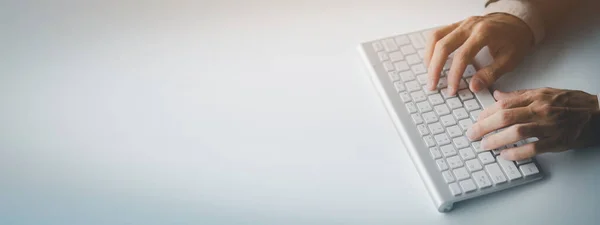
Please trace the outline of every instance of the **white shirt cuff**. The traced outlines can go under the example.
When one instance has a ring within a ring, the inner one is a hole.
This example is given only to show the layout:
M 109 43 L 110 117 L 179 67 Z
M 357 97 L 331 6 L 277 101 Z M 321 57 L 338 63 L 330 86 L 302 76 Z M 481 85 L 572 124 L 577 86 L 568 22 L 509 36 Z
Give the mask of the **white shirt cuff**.
M 530 2 L 526 0 L 499 0 L 501 1 L 494 2 L 488 5 L 484 11 L 484 15 L 495 13 L 506 13 L 514 16 L 521 19 L 525 23 L 526 23 L 533 33 L 535 44 L 539 43 L 544 39 L 545 31 L 542 19 L 540 15 Z
M 597 95 L 599 106 L 599 110 L 600 108 L 600 94 Z

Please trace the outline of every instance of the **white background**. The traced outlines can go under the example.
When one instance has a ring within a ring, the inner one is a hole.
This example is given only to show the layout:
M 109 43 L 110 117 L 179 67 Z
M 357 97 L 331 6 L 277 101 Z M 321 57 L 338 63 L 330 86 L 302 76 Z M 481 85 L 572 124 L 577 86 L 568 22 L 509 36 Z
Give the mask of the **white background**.
M 591 224 L 599 220 L 600 197 L 596 193 L 600 180 L 600 154 L 598 148 L 537 157 L 548 175 L 546 180 L 460 204 L 449 214 L 439 214 L 432 203 L 367 75 L 356 48 L 360 42 L 454 22 L 481 13 L 485 1 L 366 1 L 332 0 L 310 1 L 129 1 L 0 1 L 0 224 L 482 224 Z M 550 86 L 600 93 L 600 36 L 599 7 L 596 3 L 576 14 L 515 72 L 506 76 L 494 87 L 504 90 Z

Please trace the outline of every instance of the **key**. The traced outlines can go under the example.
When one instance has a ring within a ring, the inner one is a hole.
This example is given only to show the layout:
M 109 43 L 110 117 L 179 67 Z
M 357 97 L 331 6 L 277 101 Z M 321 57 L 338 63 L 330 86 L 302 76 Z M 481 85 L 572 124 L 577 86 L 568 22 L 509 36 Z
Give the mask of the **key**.
M 406 61 L 399 61 L 394 63 L 394 66 L 397 71 L 402 71 L 409 70 L 410 68 Z
M 475 99 L 470 99 L 472 100 L 468 100 L 464 102 L 464 103 L 466 110 L 471 111 L 475 110 L 480 109 L 479 105 Z
M 409 34 L 409 37 L 414 46 L 419 49 L 424 48 L 425 44 L 425 42 L 421 35 L 417 33 L 413 34 Z
M 532 162 L 531 158 L 527 159 L 521 160 L 518 161 L 515 161 L 517 165 L 522 165 L 527 163 Z
M 462 168 L 454 169 L 453 172 L 454 174 L 456 179 L 459 180 L 463 180 L 470 177 L 469 173 L 467 171 L 464 167 L 460 167 Z
M 467 168 L 472 172 L 477 171 L 482 169 L 482 165 L 480 164 L 478 159 L 473 159 L 465 162 Z
M 465 119 L 469 117 L 467 111 L 463 108 L 459 108 L 454 110 L 453 109 L 453 113 L 455 117 L 459 120 Z
M 528 163 L 530 164 L 526 164 L 522 165 L 519 167 L 521 171 L 522 172 L 524 177 L 530 176 L 536 174 L 540 172 L 534 163 Z
M 411 65 L 416 64 L 421 62 L 421 60 L 418 55 L 414 54 L 410 55 L 408 55 L 406 56 L 406 60 L 410 66 Z
M 424 139 L 424 141 L 427 147 L 431 147 L 435 146 L 435 142 L 431 136 L 425 136 Z
M 401 98 L 404 103 L 411 101 L 411 99 L 410 95 L 406 92 L 402 92 L 401 94 L 400 92 L 400 96 Z
M 421 90 L 421 86 L 419 85 L 417 81 L 408 81 L 410 82 L 406 82 L 406 86 L 408 91 L 411 92 L 412 92 L 416 91 Z
M 424 59 L 425 50 L 423 49 L 419 49 L 417 52 L 420 58 L 423 59 Z
M 471 114 L 471 118 L 476 121 L 477 121 L 479 116 L 482 111 L 483 110 L 477 110 L 473 111 L 469 114 Z
M 474 97 L 470 90 L 466 89 L 465 89 L 458 91 L 458 95 L 460 99 L 461 100 L 463 101 L 471 99 Z
M 391 80 L 394 81 L 399 81 L 400 79 L 399 75 L 395 72 L 389 72 L 388 74 Z
M 463 130 L 464 131 L 465 131 L 473 125 L 473 124 L 472 120 L 467 118 L 468 119 L 461 120 L 459 121 L 459 125 Z
M 452 156 L 457 154 L 456 150 L 455 149 L 452 145 L 445 145 L 441 147 L 440 146 L 440 150 L 444 156 L 445 157 L 447 157 Z
M 450 142 L 450 140 L 448 136 L 444 133 L 440 134 L 438 134 L 433 137 L 438 145 L 439 146 L 447 144 L 451 143 Z
M 467 160 L 475 158 L 475 155 L 472 149 L 470 148 L 465 148 L 460 150 L 459 149 L 459 153 L 464 160 Z
M 433 147 L 429 149 L 431 155 L 433 159 L 438 159 L 442 157 L 441 153 L 438 148 L 439 147 Z
M 453 62 L 452 58 L 449 58 L 445 63 L 443 67 L 443 69 L 444 71 L 449 70 L 452 64 L 452 60 Z
M 419 124 L 423 123 L 423 119 L 422 119 L 421 115 L 417 114 L 412 114 L 411 116 L 413 120 L 414 123 L 418 125 Z
M 412 102 L 408 102 L 410 103 L 406 103 L 406 107 L 409 113 L 416 113 L 417 111 L 417 109 L 414 103 Z
M 396 40 L 397 45 L 405 45 L 410 44 L 410 42 L 408 38 L 406 36 L 403 35 L 395 37 L 395 42 Z
M 384 61 L 388 60 L 388 54 L 387 56 L 386 52 L 378 52 L 378 56 L 380 60 L 380 61 Z
M 411 93 L 411 96 L 414 102 L 421 102 L 427 100 L 427 97 L 423 91 L 419 91 Z
M 447 77 L 440 77 L 439 81 L 438 82 L 437 88 L 440 89 L 446 88 L 448 84 Z
M 497 157 L 497 159 L 496 159 L 498 163 L 501 167 L 507 176 L 509 181 L 511 181 L 522 177 L 522 176 L 518 169 L 513 162 L 514 161 L 509 161 L 504 159 L 501 157 Z
M 405 91 L 405 87 L 403 83 L 401 82 L 394 82 L 394 85 L 397 91 L 400 92 Z
M 423 74 L 427 72 L 426 68 L 422 65 L 424 64 L 419 64 L 415 65 L 411 67 L 412 71 L 416 74 Z
M 474 141 L 473 143 L 472 141 L 472 146 L 474 150 L 475 148 L 475 151 L 479 152 L 486 151 L 480 147 L 480 141 Z
M 495 160 L 491 153 L 489 152 L 481 152 L 483 153 L 479 153 L 478 156 L 479 159 L 483 164 L 487 164 L 495 162 Z
M 420 74 L 422 75 L 418 75 L 417 78 L 418 82 L 422 85 L 426 85 L 428 81 L 428 79 L 427 74 Z
M 446 105 L 444 104 L 440 105 L 438 105 L 434 107 L 434 110 L 438 115 L 443 116 L 441 115 L 446 115 L 450 113 L 450 111 Z M 447 121 L 450 122 L 452 121 Z M 442 121 L 444 121 L 443 119 Z
M 448 105 L 451 109 L 456 109 L 462 107 L 462 104 L 458 98 L 450 98 L 446 101 Z
M 442 171 L 446 170 L 448 169 L 448 165 L 447 165 L 445 160 L 444 159 L 440 159 L 436 160 L 436 162 L 437 165 L 439 170 Z
M 464 192 L 467 193 L 473 191 L 477 189 L 475 185 L 475 184 L 472 179 L 466 179 L 468 180 L 460 181 L 459 183 Z
M 394 64 L 393 66 L 392 62 L 388 61 L 384 61 L 386 62 L 383 62 L 383 66 L 386 71 L 389 72 L 394 71 Z
M 447 159 L 447 163 L 449 166 L 449 167 L 454 169 L 455 168 L 462 167 L 464 165 L 462 161 L 459 157 L 460 156 L 452 156 Z
M 440 92 L 444 98 L 445 99 L 447 99 L 451 97 L 450 95 L 449 97 L 448 90 L 447 88 L 442 88 Z
M 466 68 L 463 74 L 463 77 L 467 78 L 468 77 L 472 77 L 476 72 L 476 71 L 472 64 L 471 66 L 469 63 Z
M 464 148 L 469 146 L 469 141 L 463 136 L 452 139 L 454 140 L 453 141 L 453 142 L 457 149 L 459 149 Z
M 403 81 L 405 82 L 410 81 L 415 79 L 415 75 L 410 71 L 406 71 L 402 72 L 398 73 L 398 74 L 402 80 Z
M 414 47 L 410 45 L 405 45 L 407 46 L 402 46 L 401 48 L 401 52 L 405 55 L 414 54 L 416 51 Z
M 438 94 L 439 93 L 437 89 L 436 89 L 432 91 L 424 87 L 423 89 L 425 93 L 425 94 L 430 95 Z
M 475 97 L 478 99 L 482 106 L 484 108 L 493 104 L 495 101 L 493 97 L 487 89 L 484 89 L 476 93 L 474 93 Z
M 442 99 L 441 95 L 436 93 L 437 94 L 433 94 L 428 97 L 429 101 L 432 105 L 436 105 L 443 104 L 444 102 L 443 97 Z
M 429 128 L 433 134 L 439 134 L 444 132 L 444 129 L 442 125 L 438 122 L 439 123 L 434 123 L 429 125 Z
M 373 41 L 372 46 L 375 52 L 378 52 L 383 50 L 383 49 L 382 45 L 378 42 L 374 42 Z
M 462 192 L 460 188 L 457 183 L 451 183 L 450 185 L 449 183 L 449 188 L 452 195 L 455 196 L 460 195 Z
M 496 156 L 499 155 L 502 149 L 492 149 L 492 153 Z
M 472 176 L 476 183 L 479 188 L 483 188 L 490 187 L 491 185 L 491 181 L 490 181 L 488 176 L 487 175 L 484 171 L 477 171 L 472 174 Z
M 425 101 L 426 102 L 421 102 L 417 103 L 417 106 L 420 112 L 423 113 L 427 112 L 432 111 L 432 108 L 429 103 Z
M 442 173 L 443 177 L 446 182 L 446 183 L 450 183 L 455 181 L 455 180 L 451 173 L 449 172 L 451 171 L 445 171 L 443 172 Z
M 456 121 L 452 115 L 451 115 L 440 116 L 440 120 L 445 127 L 451 126 L 456 124 Z M 444 111 L 447 113 L 449 113 L 449 109 L 448 111 Z
M 438 117 L 436 116 L 434 112 L 428 112 L 423 114 L 422 113 L 423 118 L 427 124 L 434 123 L 432 122 L 436 122 L 438 121 Z
M 464 80 L 468 83 L 470 83 L 470 82 L 472 78 L 470 77 L 468 78 L 467 78 Z
M 453 138 L 457 137 L 462 136 L 462 130 L 457 126 L 452 126 L 447 128 L 448 134 Z
M 467 86 L 466 81 L 465 83 L 464 79 L 460 79 L 459 84 L 459 85 L 458 89 L 461 90 L 465 89 L 466 91 Z
M 493 163 L 485 166 L 485 170 L 486 170 L 494 184 L 498 184 L 506 182 L 506 178 L 500 169 L 500 168 L 497 163 Z
M 402 53 L 398 51 L 394 52 L 393 52 L 389 54 L 390 61 L 395 62 L 400 61 L 404 59 L 404 57 Z
M 421 133 L 421 137 L 422 136 L 429 134 L 429 130 L 427 128 L 424 124 L 421 124 L 416 127 L 418 128 L 420 135 Z
M 398 46 L 396 44 L 393 39 L 386 39 L 384 40 L 383 41 L 383 45 L 386 51 L 390 52 L 398 50 Z

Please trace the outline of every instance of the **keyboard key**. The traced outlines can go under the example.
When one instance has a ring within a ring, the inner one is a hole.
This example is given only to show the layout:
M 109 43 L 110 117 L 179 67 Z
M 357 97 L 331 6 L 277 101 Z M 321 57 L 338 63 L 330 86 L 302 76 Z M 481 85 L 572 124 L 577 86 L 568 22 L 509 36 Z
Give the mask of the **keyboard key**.
M 471 66 L 469 63 L 466 68 L 464 74 L 463 72 L 463 77 L 467 78 L 468 77 L 472 77 L 476 72 L 476 71 L 472 64 Z
M 447 98 L 447 103 L 450 108 L 452 109 L 456 109 L 462 107 L 462 104 L 458 98 L 449 98 L 448 100 Z
M 456 150 L 455 149 L 452 145 L 445 145 L 440 147 L 440 150 L 444 156 L 445 157 L 447 157 L 452 156 L 457 154 Z
M 395 52 L 389 53 L 389 57 L 392 62 L 395 62 L 400 61 L 404 59 L 404 55 L 401 52 L 397 51 Z
M 419 85 L 417 81 L 408 81 L 410 82 L 406 82 L 406 87 L 409 92 L 413 92 L 416 91 L 421 90 L 421 86 Z
M 460 181 L 459 183 L 464 192 L 467 193 L 473 191 L 477 189 L 475 185 L 475 184 L 472 179 L 466 179 L 468 180 Z
M 440 134 L 438 134 L 433 137 L 438 145 L 439 146 L 451 143 L 449 137 L 444 133 Z
M 476 121 L 477 121 L 479 116 L 482 111 L 483 110 L 477 110 L 473 111 L 469 114 L 471 114 L 471 118 Z
M 383 41 L 383 45 L 386 51 L 391 52 L 398 50 L 398 46 L 396 44 L 393 39 L 386 39 L 384 40 Z
M 400 79 L 400 77 L 397 72 L 389 72 L 388 74 L 391 80 L 394 81 L 399 81 Z
M 381 61 L 385 61 L 389 59 L 388 56 L 389 55 L 385 52 L 378 52 L 378 56 L 380 60 Z
M 477 171 L 472 174 L 472 176 L 476 183 L 479 188 L 484 188 L 489 187 L 492 185 L 490 180 L 487 174 L 483 171 Z
M 452 58 L 449 58 L 445 63 L 443 67 L 443 69 L 444 71 L 449 70 L 451 66 L 453 61 Z
M 427 147 L 431 147 L 435 146 L 435 142 L 431 136 L 425 136 L 424 139 L 424 141 Z
M 405 91 L 405 87 L 403 83 L 401 82 L 394 82 L 394 85 L 397 91 L 400 92 Z
M 438 119 L 437 114 L 436 116 L 434 112 L 427 112 L 422 114 L 423 118 L 427 124 L 433 123 L 438 121 Z
M 437 88 L 440 89 L 446 88 L 448 85 L 447 77 L 440 77 L 440 78 L 438 82 Z
M 412 102 L 410 102 L 406 104 L 406 107 L 409 113 L 416 113 L 417 111 L 417 109 L 414 103 Z
M 495 162 L 495 160 L 491 153 L 489 152 L 481 152 L 483 153 L 479 153 L 478 156 L 479 159 L 483 164 L 487 164 Z
M 378 42 L 374 42 L 373 41 L 372 46 L 375 52 L 378 52 L 383 50 L 383 46 Z
M 415 124 L 419 124 L 423 123 L 423 120 L 420 114 L 415 114 L 417 113 L 411 115 L 411 116 L 413 120 L 413 121 Z
M 470 77 L 468 78 L 467 78 L 464 80 L 468 83 L 470 83 L 470 82 L 472 78 Z
M 415 80 L 415 75 L 410 71 L 405 71 L 403 72 L 399 72 L 398 74 L 402 81 L 405 82 L 413 80 Z
M 383 61 L 383 65 L 384 69 L 388 72 L 394 71 L 394 69 L 395 69 L 393 64 L 391 64 L 393 63 L 389 61 L 385 61 L 384 63 Z
M 485 166 L 485 169 L 488 174 L 491 178 L 491 179 L 494 184 L 498 184 L 506 182 L 506 178 L 500 169 L 500 168 L 497 163 L 493 163 Z
M 477 101 L 478 100 L 472 99 L 470 100 L 468 100 L 464 102 L 464 103 L 466 110 L 471 111 L 475 110 L 480 109 L 480 107 Z
M 469 146 L 469 141 L 465 138 L 467 137 L 462 136 L 460 137 L 454 138 L 453 141 L 454 144 L 457 149 L 465 148 Z
M 399 44 L 400 46 L 410 44 L 410 42 L 408 38 L 404 35 L 399 36 L 395 37 L 395 40 L 398 46 Z
M 463 130 L 464 131 L 465 131 L 473 125 L 473 124 L 472 120 L 467 118 L 468 119 L 461 120 L 459 121 L 459 125 Z
M 511 181 L 522 177 L 522 176 L 518 169 L 515 165 L 513 161 L 506 160 L 501 157 L 498 157 L 496 160 L 503 170 L 507 176 L 509 181 Z
M 461 100 L 463 101 L 471 99 L 474 97 L 470 90 L 466 89 L 465 89 L 458 91 L 458 95 L 460 99 Z
M 516 161 L 514 162 L 518 165 L 521 165 L 532 162 L 531 158 L 527 159 Z
M 442 105 L 438 105 L 434 107 L 434 110 L 438 115 L 443 116 L 441 115 L 446 115 L 450 113 L 450 111 L 446 105 L 444 104 Z M 443 119 L 442 121 L 444 121 Z M 449 120 L 448 122 L 450 122 Z
M 463 167 L 460 168 L 452 170 L 454 175 L 457 180 L 462 180 L 466 179 L 470 177 L 470 175 L 467 170 Z
M 426 85 L 428 81 L 428 79 L 427 74 L 420 74 L 422 75 L 418 75 L 417 78 L 418 82 L 422 85 Z
M 405 45 L 407 46 L 402 46 L 401 48 L 401 52 L 405 55 L 413 54 L 417 52 L 416 51 L 415 48 L 411 45 Z
M 448 166 L 445 160 L 443 159 L 440 159 L 436 160 L 436 162 L 437 165 L 439 170 L 442 171 L 447 170 L 448 168 Z
M 406 61 L 398 61 L 393 64 L 396 70 L 398 71 L 402 71 L 409 70 L 410 68 Z
M 492 149 L 492 153 L 496 156 L 499 155 L 502 150 L 503 149 Z
M 427 99 L 427 97 L 423 91 L 419 91 L 411 93 L 411 96 L 414 102 L 419 102 L 426 101 Z
M 426 101 L 422 102 L 417 103 L 417 107 L 421 113 L 423 113 L 427 112 L 432 111 L 432 108 L 430 104 Z
M 469 117 L 468 113 L 467 112 L 464 108 L 460 108 L 453 110 L 453 113 L 455 117 L 459 120 L 465 119 Z
M 455 181 L 455 180 L 451 173 L 449 172 L 451 171 L 445 171 L 443 172 L 442 173 L 443 177 L 446 182 L 446 183 L 450 183 Z
M 462 160 L 461 160 L 459 156 L 452 156 L 447 158 L 447 163 L 449 166 L 449 167 L 454 169 L 455 168 L 462 167 L 464 165 Z
M 481 164 L 478 159 L 473 159 L 465 162 L 467 168 L 472 172 L 480 170 L 483 168 Z
M 441 153 L 438 148 L 439 147 L 433 147 L 429 149 L 431 155 L 433 159 L 438 159 L 442 157 Z
M 447 99 L 451 97 L 450 95 L 449 97 L 448 90 L 447 88 L 442 88 L 440 92 L 444 98 L 445 99 Z
M 425 94 L 430 95 L 438 94 L 439 93 L 437 89 L 432 91 L 424 87 L 423 89 L 425 93 Z
M 458 137 L 463 135 L 463 133 L 460 127 L 456 126 L 452 126 L 447 128 L 447 131 L 450 136 L 451 137 L 453 138 Z
M 467 160 L 475 158 L 475 155 L 472 149 L 470 148 L 466 148 L 459 150 L 459 153 L 463 159 L 463 160 Z
M 401 100 L 405 103 L 411 101 L 411 99 L 410 95 L 406 92 L 403 92 L 399 94 L 401 98 Z
M 445 127 L 451 126 L 456 124 L 456 121 L 452 115 L 451 115 L 440 116 L 440 120 Z M 449 109 L 448 111 L 444 111 L 447 113 L 449 113 Z
M 419 49 L 417 52 L 420 58 L 423 59 L 424 59 L 425 50 L 423 49 Z
M 520 169 L 523 174 L 524 177 L 530 176 L 535 174 L 539 173 L 539 171 L 537 167 L 534 163 L 528 163 L 530 164 L 526 164 L 519 166 Z
M 451 183 L 450 185 L 449 183 L 449 188 L 452 195 L 455 196 L 460 195 L 462 192 L 458 184 L 456 183 Z
M 477 152 L 481 152 L 485 151 L 485 150 L 481 148 L 480 143 L 480 141 L 474 141 L 473 143 L 472 141 L 472 146 L 475 151 Z
M 443 97 L 442 99 L 441 95 L 436 93 L 437 94 L 433 94 L 428 97 L 429 101 L 432 105 L 436 105 L 443 104 L 444 102 Z
M 438 122 L 432 124 L 431 125 L 430 123 L 429 128 L 433 134 L 439 134 L 444 132 L 444 127 Z
M 427 128 L 424 124 L 421 124 L 417 126 L 417 128 L 419 132 L 421 135 L 422 136 L 428 135 L 429 134 L 429 130 Z
M 421 60 L 418 55 L 414 54 L 410 55 L 408 55 L 406 56 L 406 60 L 410 66 L 411 65 L 416 64 L 421 62 Z
M 414 46 L 417 48 L 421 49 L 425 47 L 425 41 L 422 36 L 418 33 L 413 33 L 415 34 L 409 34 L 409 38 Z
M 419 64 L 412 66 L 411 69 L 415 74 L 422 74 L 427 73 L 427 71 L 423 64 Z

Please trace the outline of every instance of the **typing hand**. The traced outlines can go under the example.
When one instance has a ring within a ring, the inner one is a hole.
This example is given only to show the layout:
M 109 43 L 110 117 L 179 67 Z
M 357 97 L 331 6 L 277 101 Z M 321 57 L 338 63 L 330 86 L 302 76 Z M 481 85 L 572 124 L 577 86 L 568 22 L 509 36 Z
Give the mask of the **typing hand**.
M 484 46 L 488 46 L 490 52 L 494 59 L 494 63 L 478 71 L 474 76 L 469 88 L 474 92 L 487 88 L 503 74 L 511 71 L 522 59 L 525 54 L 532 48 L 533 40 L 533 34 L 527 25 L 518 18 L 501 13 L 487 15 L 482 17 L 476 16 L 436 30 L 428 37 L 425 56 L 425 61 L 428 68 L 428 89 L 434 90 L 440 78 L 440 74 L 449 55 L 456 50 L 450 69 L 448 77 L 448 92 L 452 97 L 456 94 L 460 79 L 467 66 Z
M 481 143 L 481 148 L 486 150 L 499 148 L 528 138 L 535 137 L 539 139 L 538 141 L 513 148 L 506 149 L 501 152 L 501 156 L 508 160 L 520 160 L 529 158 L 539 153 L 564 151 L 573 148 L 586 147 L 598 143 L 598 133 L 599 114 L 597 97 L 581 91 L 565 90 L 549 88 L 533 89 L 507 93 L 495 91 L 494 96 L 498 101 L 480 113 L 478 120 L 467 132 L 467 137 L 473 140 L 480 138 L 493 131 L 504 128 L 502 131 L 485 137 Z

